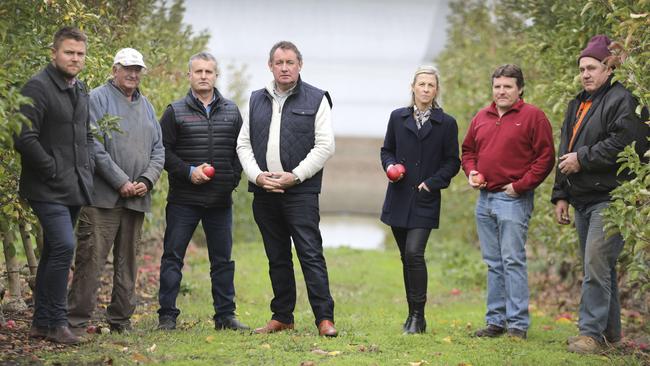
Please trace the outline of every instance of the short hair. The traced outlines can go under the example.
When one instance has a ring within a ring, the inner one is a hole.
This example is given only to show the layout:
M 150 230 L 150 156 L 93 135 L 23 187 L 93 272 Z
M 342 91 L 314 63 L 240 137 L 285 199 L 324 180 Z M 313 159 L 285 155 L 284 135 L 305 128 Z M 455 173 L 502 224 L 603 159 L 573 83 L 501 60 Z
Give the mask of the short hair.
M 219 71 L 217 59 L 210 53 L 208 52 L 200 52 L 191 56 L 188 63 L 188 71 L 191 72 L 191 67 L 192 61 L 199 59 L 201 60 L 214 62 L 215 66 L 215 73 L 219 75 Z
M 302 55 L 295 44 L 289 41 L 281 41 L 274 44 L 269 53 L 269 63 L 272 63 L 274 54 L 277 49 L 290 50 L 294 51 L 296 55 L 299 62 L 300 63 L 302 63 Z
M 515 78 L 517 86 L 521 91 L 520 96 L 523 96 L 523 88 L 525 84 L 523 73 L 520 67 L 514 64 L 505 64 L 496 68 L 492 75 L 492 85 L 494 82 L 494 78 L 505 77 Z
M 55 34 L 53 38 L 52 48 L 57 49 L 64 40 L 69 39 L 73 39 L 77 41 L 87 43 L 87 37 L 85 33 L 76 27 L 67 26 L 59 29 Z
M 438 70 L 436 67 L 429 65 L 421 66 L 415 71 L 411 85 L 413 87 L 415 84 L 418 75 L 425 74 L 434 75 L 436 80 L 436 93 L 433 100 L 432 106 L 435 108 L 439 108 L 439 104 L 437 103 L 437 99 L 440 93 L 440 75 Z M 415 96 L 413 92 L 411 92 L 411 106 L 415 106 Z

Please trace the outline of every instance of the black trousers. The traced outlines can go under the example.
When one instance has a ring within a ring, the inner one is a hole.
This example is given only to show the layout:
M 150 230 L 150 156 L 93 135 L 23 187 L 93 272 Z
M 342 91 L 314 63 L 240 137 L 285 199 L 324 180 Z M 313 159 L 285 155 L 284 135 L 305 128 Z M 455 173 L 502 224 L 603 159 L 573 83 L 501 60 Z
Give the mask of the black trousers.
M 423 305 L 426 303 L 428 276 L 424 254 L 431 229 L 422 228 L 404 229 L 406 228 L 391 227 L 394 236 L 400 251 L 401 260 L 403 265 L 403 274 L 407 300 L 410 305 Z
M 322 240 L 319 228 L 320 215 L 319 211 L 318 194 L 285 194 L 263 193 L 254 195 L 253 206 L 253 215 L 262 235 L 266 253 L 269 263 L 269 273 L 275 297 L 271 302 L 272 319 L 285 323 L 293 323 L 293 313 L 296 301 L 296 288 L 292 257 L 291 244 L 293 240 L 306 284 L 309 299 L 317 324 L 324 320 L 334 320 L 333 314 L 334 302 L 330 293 L 327 269 L 322 247 Z

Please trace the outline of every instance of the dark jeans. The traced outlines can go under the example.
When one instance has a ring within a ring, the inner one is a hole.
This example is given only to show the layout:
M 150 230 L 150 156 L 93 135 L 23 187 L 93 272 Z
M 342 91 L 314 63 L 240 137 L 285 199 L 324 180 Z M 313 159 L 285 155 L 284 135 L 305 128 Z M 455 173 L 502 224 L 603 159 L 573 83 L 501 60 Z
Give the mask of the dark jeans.
M 427 270 L 424 254 L 431 229 L 420 228 L 404 229 L 406 228 L 391 227 L 394 236 L 400 251 L 401 260 L 403 265 L 403 273 L 407 300 L 410 306 L 416 305 L 421 306 L 426 303 L 428 279 Z
M 319 228 L 320 220 L 318 194 L 255 194 L 253 202 L 254 217 L 262 235 L 269 264 L 269 273 L 273 287 L 274 297 L 271 303 L 272 318 L 283 323 L 293 323 L 293 313 L 296 301 L 296 289 L 291 248 L 292 238 L 305 279 L 309 300 L 318 325 L 323 319 L 333 321 L 334 302 L 330 293 L 327 269 L 322 247 L 322 240 Z
M 233 316 L 235 311 L 235 301 L 234 277 L 235 263 L 231 260 L 232 242 L 232 208 L 213 207 L 209 208 L 199 206 L 168 203 L 166 209 L 166 220 L 167 224 L 164 237 L 164 252 L 161 260 L 159 301 L 160 305 L 158 312 L 160 317 L 169 316 L 176 318 L 181 312 L 176 306 L 176 300 L 179 290 L 182 277 L 182 269 L 188 244 L 200 220 L 206 237 L 210 263 L 210 272 L 215 319 Z
M 74 236 L 74 227 L 80 207 L 76 206 L 67 206 L 62 204 L 36 201 L 30 200 L 29 202 L 43 229 L 43 250 L 41 254 L 36 276 L 34 299 L 34 308 L 33 325 L 37 327 L 52 327 L 67 325 L 67 290 L 68 276 L 73 258 L 75 245 Z

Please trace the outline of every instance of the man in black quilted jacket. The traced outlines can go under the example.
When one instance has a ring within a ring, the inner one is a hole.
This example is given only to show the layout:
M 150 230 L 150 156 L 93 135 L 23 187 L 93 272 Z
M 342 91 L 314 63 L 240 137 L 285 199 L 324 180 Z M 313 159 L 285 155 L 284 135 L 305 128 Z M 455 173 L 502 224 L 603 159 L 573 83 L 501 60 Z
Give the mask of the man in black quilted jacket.
M 238 185 L 242 170 L 236 152 L 236 140 L 242 124 L 242 118 L 238 108 L 233 102 L 223 97 L 215 87 L 218 74 L 217 60 L 210 53 L 202 52 L 191 57 L 189 63 L 189 75 L 190 89 L 185 97 L 170 104 L 161 118 L 161 124 L 165 154 L 165 168 L 168 172 L 169 188 L 166 211 L 166 228 L 164 238 L 164 252 L 161 260 L 159 302 L 159 330 L 171 330 L 176 328 L 176 320 L 181 311 L 175 306 L 182 276 L 181 270 L 188 244 L 200 220 L 204 230 L 209 254 L 215 329 L 245 330 L 249 328 L 237 320 L 235 314 L 234 263 L 231 259 L 232 241 L 232 191 Z

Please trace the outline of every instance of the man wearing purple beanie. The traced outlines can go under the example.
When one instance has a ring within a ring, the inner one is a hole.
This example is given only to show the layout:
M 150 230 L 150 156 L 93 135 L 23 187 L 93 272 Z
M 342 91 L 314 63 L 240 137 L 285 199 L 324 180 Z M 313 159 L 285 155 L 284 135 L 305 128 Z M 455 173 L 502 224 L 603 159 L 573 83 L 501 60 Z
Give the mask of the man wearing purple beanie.
M 578 234 L 584 274 L 579 311 L 579 335 L 568 339 L 568 351 L 579 353 L 599 353 L 609 344 L 619 342 L 621 338 L 620 306 L 617 285 L 616 262 L 624 244 L 621 234 L 609 235 L 605 233 L 601 212 L 609 206 L 611 199 L 610 192 L 631 176 L 624 172 L 617 176 L 620 165 L 617 161 L 618 154 L 628 145 L 636 141 L 636 151 L 641 154 L 646 151 L 648 129 L 636 113 L 637 101 L 625 87 L 612 79 L 617 57 L 611 54 L 609 47 L 611 41 L 606 35 L 595 35 L 578 57 L 579 73 L 583 89 L 569 104 L 562 127 L 559 151 L 559 164 L 557 168 L 551 201 L 555 204 L 555 213 L 558 224 L 570 225 L 569 204 L 575 208 L 575 226 Z

